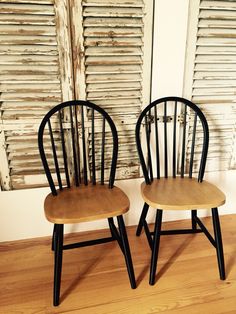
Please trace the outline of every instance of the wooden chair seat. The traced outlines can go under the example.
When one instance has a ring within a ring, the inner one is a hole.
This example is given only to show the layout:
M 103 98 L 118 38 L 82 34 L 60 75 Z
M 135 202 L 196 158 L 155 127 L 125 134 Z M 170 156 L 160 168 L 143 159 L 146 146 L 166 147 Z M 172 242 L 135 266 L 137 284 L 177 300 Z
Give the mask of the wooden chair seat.
M 58 191 L 58 196 L 53 196 L 51 192 L 45 199 L 44 208 L 46 217 L 50 222 L 58 224 L 63 224 L 83 222 L 113 217 L 121 215 L 127 212 L 130 204 L 127 196 L 122 190 L 115 186 L 110 190 L 106 184 L 102 185 L 95 185 L 89 184 L 87 185 L 82 185 L 78 187 L 65 188 L 61 191 Z
M 214 185 L 206 181 L 200 183 L 194 178 L 183 177 L 185 178 L 178 177 L 174 178 L 168 177 L 170 178 L 166 178 L 154 179 L 149 186 L 144 181 L 141 186 L 141 190 L 142 196 L 144 200 L 149 206 L 160 209 L 173 210 L 192 210 L 197 208 L 210 209 L 225 204 L 225 195 Z

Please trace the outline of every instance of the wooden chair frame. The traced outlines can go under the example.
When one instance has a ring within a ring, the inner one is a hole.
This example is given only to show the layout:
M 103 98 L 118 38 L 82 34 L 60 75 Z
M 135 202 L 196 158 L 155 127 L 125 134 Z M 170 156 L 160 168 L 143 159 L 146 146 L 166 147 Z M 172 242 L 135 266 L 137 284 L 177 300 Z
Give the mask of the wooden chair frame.
M 167 127 L 168 116 L 167 115 L 167 104 L 170 102 L 175 103 L 174 115 L 173 142 L 172 178 L 177 179 L 176 160 L 176 135 L 177 113 L 177 104 L 180 103 L 184 105 L 183 130 L 184 128 L 180 172 L 180 177 L 184 179 L 185 175 L 184 165 L 185 161 L 186 127 L 186 122 L 187 108 L 191 108 L 195 114 L 194 119 L 192 142 L 191 148 L 188 178 L 193 179 L 194 150 L 194 146 L 196 138 L 197 124 L 197 118 L 200 119 L 203 131 L 203 140 L 201 158 L 197 181 L 202 184 L 204 175 L 209 143 L 209 130 L 207 121 L 201 110 L 193 103 L 186 99 L 178 97 L 166 97 L 154 101 L 143 110 L 138 119 L 136 126 L 136 138 L 137 148 L 145 181 L 142 185 L 142 187 L 153 185 L 154 179 L 150 139 L 151 133 L 151 123 L 154 123 L 155 135 L 155 148 L 157 165 L 156 166 L 156 181 L 163 179 L 160 175 L 159 152 L 158 126 L 157 122 L 158 120 L 156 108 L 161 104 L 164 105 L 164 114 L 163 118 L 164 128 L 164 178 L 168 180 L 168 160 Z M 153 232 L 150 232 L 146 218 L 150 206 L 154 206 L 152 202 L 148 199 L 144 199 L 144 204 L 136 231 L 136 235 L 140 237 L 143 227 L 152 253 L 150 265 L 150 275 L 149 282 L 152 286 L 155 282 L 155 278 L 160 240 L 161 235 L 185 234 L 192 233 L 198 233 L 203 232 L 207 237 L 210 242 L 216 249 L 220 279 L 225 280 L 225 272 L 223 248 L 221 232 L 218 212 L 218 208 L 215 206 L 211 208 L 212 214 L 214 233 L 214 239 L 197 215 L 197 209 L 191 208 L 191 214 L 192 228 L 187 229 L 169 230 L 161 231 L 163 209 L 171 209 L 167 207 L 156 209 L 156 218 Z M 147 157 L 145 161 L 142 145 L 141 136 L 141 126 L 145 125 L 146 142 L 147 148 Z M 224 202 L 224 195 L 218 189 L 215 193 L 219 193 L 222 199 L 219 203 L 221 206 Z M 175 208 L 172 209 L 187 209 L 180 206 Z M 154 115 L 150 114 L 154 108 Z
M 121 190 L 114 186 L 118 149 L 118 137 L 115 125 L 108 113 L 98 106 L 90 102 L 86 101 L 75 100 L 62 103 L 51 109 L 44 117 L 40 125 L 38 133 L 38 142 L 40 154 L 51 191 L 45 201 L 45 207 L 50 207 L 56 199 L 66 191 L 74 186 L 78 189 L 91 185 L 95 188 L 98 184 L 98 179 L 96 176 L 95 153 L 95 141 L 94 137 L 95 131 L 95 113 L 99 114 L 102 118 L 101 162 L 101 169 L 100 184 L 106 187 L 105 169 L 104 165 L 105 159 L 105 123 L 108 123 L 112 135 L 113 143 L 110 171 L 107 188 L 112 191 L 116 189 L 121 195 L 125 195 Z M 53 302 L 54 306 L 59 305 L 60 299 L 61 274 L 62 270 L 62 256 L 64 250 L 105 243 L 116 240 L 118 243 L 124 256 L 130 281 L 131 288 L 136 288 L 134 272 L 130 250 L 125 226 L 122 214 L 128 210 L 129 205 L 128 198 L 125 196 L 127 200 L 126 208 L 106 214 L 102 213 L 97 219 L 107 218 L 111 235 L 110 237 L 103 238 L 63 245 L 63 232 L 65 223 L 74 223 L 92 220 L 95 220 L 94 216 L 80 217 L 75 217 L 68 219 L 57 217 L 57 219 L 50 214 L 46 214 L 47 219 L 54 223 L 52 242 L 52 248 L 55 257 L 54 270 L 54 285 Z M 62 111 L 68 108 L 71 132 L 73 160 L 74 182 L 71 183 L 69 172 L 64 132 L 62 120 Z M 83 107 L 92 110 L 91 123 L 92 136 L 91 145 L 92 145 L 91 182 L 89 182 L 87 170 L 86 142 L 85 135 L 85 120 Z M 57 152 L 57 146 L 53 135 L 52 124 L 50 120 L 54 114 L 58 114 L 59 124 L 59 132 L 61 139 L 61 149 L 63 158 L 63 170 L 65 174 L 65 183 L 63 184 L 60 168 L 62 167 L 59 163 L 59 158 Z M 56 174 L 56 180 L 52 175 L 52 166 L 49 164 L 44 143 L 44 133 L 46 125 L 48 126 L 53 156 L 54 170 Z M 80 108 L 81 120 L 82 154 L 78 147 L 78 108 Z M 118 229 L 116 228 L 113 217 L 117 217 Z M 81 162 L 83 166 L 83 176 L 81 177 L 81 171 L 80 166 Z

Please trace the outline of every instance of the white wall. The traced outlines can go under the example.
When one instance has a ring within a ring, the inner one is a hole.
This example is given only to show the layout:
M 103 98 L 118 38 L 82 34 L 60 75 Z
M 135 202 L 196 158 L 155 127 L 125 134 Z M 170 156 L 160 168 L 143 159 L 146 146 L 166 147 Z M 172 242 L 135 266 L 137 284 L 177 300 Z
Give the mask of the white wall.
M 188 11 L 188 4 L 189 0 L 156 0 L 155 14 L 154 51 L 153 76 L 153 84 L 152 99 L 164 96 L 182 96 L 184 68 L 186 38 Z M 43 206 L 43 201 L 49 190 L 45 188 L 38 189 L 4 192 L 0 192 L 0 242 L 35 237 L 50 235 L 52 230 L 52 225 L 44 219 Z M 236 172 L 233 171 L 206 174 L 205 178 L 218 185 L 224 191 L 227 196 L 227 203 L 221 207 L 221 213 L 236 213 L 236 199 L 234 189 L 236 178 Z M 119 181 L 115 184 L 123 189 L 127 194 L 130 199 L 131 205 L 130 211 L 126 216 L 126 223 L 129 225 L 137 224 L 143 204 L 139 191 L 140 179 Z M 66 232 L 81 231 L 96 228 L 106 228 L 107 224 L 104 220 L 99 222 L 82 224 L 75 226 L 67 226 Z M 164 213 L 164 220 L 171 220 L 189 218 L 189 213 L 184 212 L 178 213 L 169 211 Z M 208 211 L 203 210 L 200 215 L 209 215 Z M 154 220 L 152 211 L 149 216 L 149 221 Z
M 52 231 L 52 224 L 47 221 L 44 216 L 43 204 L 46 196 L 49 192 L 49 188 L 41 188 L 39 189 L 33 189 L 4 192 L 0 192 L 0 226 L 1 224 L 0 233 L 0 242 L 50 235 Z M 116 185 L 122 188 L 127 194 L 130 199 L 132 206 L 132 208 L 126 216 L 127 223 L 132 225 L 137 223 L 139 214 L 142 206 L 141 197 L 139 192 L 139 188 L 141 180 L 118 181 Z M 65 232 L 83 231 L 98 228 L 108 228 L 107 221 L 102 220 L 94 223 L 86 223 L 75 225 L 66 225 Z
M 154 34 L 153 69 L 152 100 L 166 96 L 182 96 L 184 71 L 185 53 L 188 18 L 188 8 L 189 0 L 155 0 L 155 11 Z

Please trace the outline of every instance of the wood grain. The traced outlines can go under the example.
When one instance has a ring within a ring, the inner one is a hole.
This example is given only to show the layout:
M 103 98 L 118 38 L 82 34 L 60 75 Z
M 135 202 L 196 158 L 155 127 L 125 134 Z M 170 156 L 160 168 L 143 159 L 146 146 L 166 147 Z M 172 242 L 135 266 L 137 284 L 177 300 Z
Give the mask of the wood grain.
M 194 178 L 183 178 L 177 177 L 175 178 L 168 178 L 154 179 L 150 185 L 146 185 L 145 182 L 142 183 L 141 188 L 142 197 L 146 203 L 155 208 L 171 210 L 180 210 L 203 209 L 208 209 L 221 206 L 225 203 L 225 195 L 214 185 L 206 181 L 200 183 Z
M 51 193 L 46 197 L 44 205 L 45 215 L 50 222 L 61 224 L 83 222 L 106 218 L 121 215 L 127 212 L 129 208 L 129 199 L 123 191 L 116 186 L 109 190 L 108 185 L 94 185 L 90 184 L 87 186 L 82 185 L 79 187 L 66 188 L 59 192 L 57 196 L 53 196 Z
M 145 314 L 168 313 L 194 314 L 205 313 L 209 314 L 236 313 L 236 228 L 236 215 L 221 216 L 227 278 L 224 282 L 218 279 L 218 270 L 215 250 L 203 234 L 193 235 L 163 236 L 161 239 L 157 282 L 153 287 L 148 284 L 150 253 L 145 234 L 138 238 L 135 235 L 135 227 L 128 228 L 128 233 L 138 286 L 136 290 L 130 289 L 124 258 L 116 242 L 96 246 L 66 251 L 64 255 L 61 292 L 62 298 L 60 306 L 56 309 L 52 305 L 53 268 L 53 254 L 50 249 L 50 238 L 42 238 L 0 244 L 0 313 L 6 314 L 61 313 L 78 314 Z M 96 236 L 108 236 L 108 230 L 67 235 L 65 242 L 69 242 L 90 239 Z M 192 223 L 187 220 L 183 221 L 163 223 L 163 228 L 185 228 Z M 204 219 L 204 223 L 212 231 L 211 217 Z

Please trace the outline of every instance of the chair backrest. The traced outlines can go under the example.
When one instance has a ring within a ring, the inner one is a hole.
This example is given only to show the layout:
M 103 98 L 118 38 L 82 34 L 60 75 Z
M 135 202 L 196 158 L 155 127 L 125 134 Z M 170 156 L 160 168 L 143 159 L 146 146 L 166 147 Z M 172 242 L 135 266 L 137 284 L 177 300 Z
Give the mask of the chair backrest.
M 88 101 L 74 100 L 59 104 L 50 110 L 43 119 L 40 125 L 38 133 L 38 142 L 40 154 L 46 175 L 53 195 L 57 195 L 56 187 L 62 190 L 64 186 L 69 187 L 73 185 L 79 186 L 81 184 L 87 185 L 90 181 L 94 185 L 98 183 L 103 184 L 107 180 L 111 189 L 114 183 L 116 168 L 118 149 L 118 141 L 117 130 L 110 116 L 100 107 Z
M 166 178 L 169 176 L 175 177 L 179 174 L 182 178 L 187 175 L 191 178 L 194 172 L 198 172 L 198 180 L 200 183 L 203 179 L 205 168 L 209 142 L 209 132 L 207 120 L 200 109 L 193 103 L 186 99 L 178 97 L 166 97 L 154 101 L 143 110 L 138 119 L 136 126 L 136 143 L 143 172 L 146 183 L 149 185 L 155 176 L 159 180 L 161 176 Z M 142 132 L 142 125 L 144 128 L 144 132 Z

